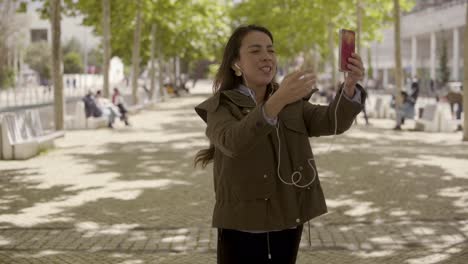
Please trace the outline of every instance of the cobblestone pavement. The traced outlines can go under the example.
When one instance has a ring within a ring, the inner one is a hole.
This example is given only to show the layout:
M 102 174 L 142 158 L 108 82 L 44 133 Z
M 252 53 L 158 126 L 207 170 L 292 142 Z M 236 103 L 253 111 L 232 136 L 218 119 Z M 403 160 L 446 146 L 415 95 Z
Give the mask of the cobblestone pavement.
M 207 146 L 202 122 L 194 115 L 193 107 L 207 95 L 197 94 L 169 100 L 131 117 L 132 127 L 126 128 L 120 124 L 113 130 L 69 131 L 65 138 L 57 141 L 57 148 L 27 161 L 0 161 L 0 263 L 216 263 L 216 232 L 210 226 L 213 198 L 211 170 L 193 169 L 193 156 L 198 150 Z M 330 213 L 311 221 L 311 236 L 310 245 L 307 225 L 304 231 L 297 263 L 405 263 L 412 264 L 453 263 L 468 264 L 468 144 L 461 142 L 461 133 L 431 134 L 411 131 L 395 132 L 391 130 L 392 122 L 371 119 L 372 126 L 357 125 L 342 136 L 311 139 Z

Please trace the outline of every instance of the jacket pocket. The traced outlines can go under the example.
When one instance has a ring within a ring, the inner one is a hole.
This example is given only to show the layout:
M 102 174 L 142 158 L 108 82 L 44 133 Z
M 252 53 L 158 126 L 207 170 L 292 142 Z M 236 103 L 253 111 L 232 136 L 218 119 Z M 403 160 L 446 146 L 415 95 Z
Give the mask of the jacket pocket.
M 254 174 L 249 174 L 239 175 L 238 179 L 232 184 L 232 189 L 235 196 L 237 200 L 242 201 L 246 201 L 262 199 L 262 200 L 267 199 L 271 196 L 272 190 L 272 182 L 274 175 L 265 173 L 264 174 L 256 173 Z
M 298 133 L 307 135 L 307 130 L 305 125 L 303 119 L 297 118 L 293 118 L 295 119 L 287 119 L 282 121 L 287 129 L 288 130 L 293 131 Z

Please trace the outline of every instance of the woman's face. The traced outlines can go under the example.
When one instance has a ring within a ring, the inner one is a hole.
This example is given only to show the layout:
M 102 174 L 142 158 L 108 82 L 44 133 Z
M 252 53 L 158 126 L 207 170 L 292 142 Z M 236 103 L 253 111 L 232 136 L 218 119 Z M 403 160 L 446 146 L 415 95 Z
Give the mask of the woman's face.
M 250 88 L 259 88 L 266 87 L 273 79 L 276 73 L 276 58 L 272 42 L 268 35 L 259 31 L 253 31 L 248 33 L 242 40 L 238 60 L 234 62 L 239 66 L 246 86 Z M 237 69 L 236 68 L 233 64 L 233 69 Z

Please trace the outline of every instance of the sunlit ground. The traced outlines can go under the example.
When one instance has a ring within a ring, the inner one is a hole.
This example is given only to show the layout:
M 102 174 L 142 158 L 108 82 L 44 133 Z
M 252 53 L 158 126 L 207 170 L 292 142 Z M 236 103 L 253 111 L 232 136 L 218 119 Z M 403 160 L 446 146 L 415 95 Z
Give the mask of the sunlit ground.
M 207 96 L 200 93 L 191 96 L 170 99 L 131 117 L 132 126 L 128 128 L 119 123 L 114 130 L 68 131 L 66 137 L 57 141 L 57 148 L 27 161 L 0 161 L 0 263 L 215 263 L 216 233 L 210 228 L 213 203 L 213 193 L 211 167 L 205 170 L 193 168 L 193 156 L 198 150 L 207 146 L 203 122 L 194 114 L 193 107 Z M 342 136 L 315 138 L 311 140 L 330 213 L 311 221 L 311 247 L 309 243 L 307 227 L 304 231 L 298 263 L 465 263 L 468 258 L 468 144 L 461 142 L 461 133 L 427 133 L 410 131 L 413 123 L 407 123 L 403 132 L 393 132 L 394 121 L 370 119 L 372 125 L 366 126 L 360 117 L 358 124 Z M 206 83 L 202 83 L 197 91 L 206 92 Z

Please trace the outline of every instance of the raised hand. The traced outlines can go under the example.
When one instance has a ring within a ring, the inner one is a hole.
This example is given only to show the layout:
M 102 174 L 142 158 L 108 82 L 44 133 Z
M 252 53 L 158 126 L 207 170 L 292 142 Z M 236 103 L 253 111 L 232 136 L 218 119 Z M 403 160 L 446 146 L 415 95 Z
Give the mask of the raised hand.
M 348 96 L 352 97 L 354 95 L 356 84 L 364 78 L 365 70 L 362 61 L 361 57 L 357 54 L 353 53 L 351 58 L 348 59 L 348 69 L 350 70 L 347 74 L 344 84 L 345 92 Z
M 317 79 L 314 70 L 299 70 L 288 75 L 283 79 L 277 92 L 276 93 L 282 103 L 285 105 L 289 104 L 301 99 L 306 96 L 309 95 L 316 86 Z

